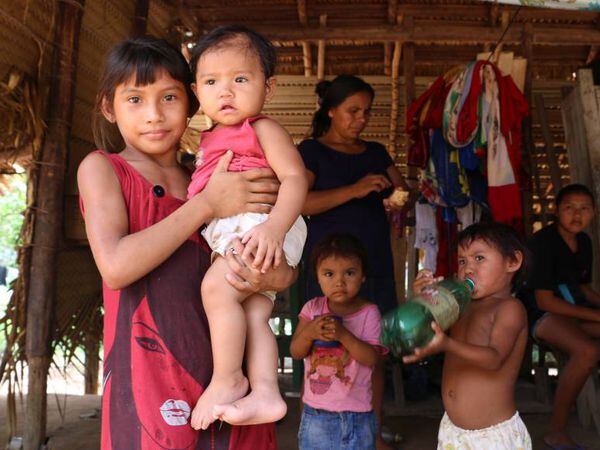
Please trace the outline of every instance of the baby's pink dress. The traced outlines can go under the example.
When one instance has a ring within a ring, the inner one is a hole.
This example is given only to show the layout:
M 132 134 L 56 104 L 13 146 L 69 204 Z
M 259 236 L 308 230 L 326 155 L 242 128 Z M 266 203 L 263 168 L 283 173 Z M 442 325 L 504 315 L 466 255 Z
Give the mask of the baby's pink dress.
M 229 171 L 244 171 L 254 168 L 268 168 L 269 166 L 254 130 L 251 124 L 266 116 L 257 116 L 246 120 L 242 123 L 237 125 L 220 127 L 213 130 L 202 132 L 199 150 L 196 156 L 196 169 L 192 176 L 192 180 L 188 188 L 188 199 L 199 192 L 205 187 L 219 160 L 228 150 L 233 150 L 234 156 L 228 168 Z

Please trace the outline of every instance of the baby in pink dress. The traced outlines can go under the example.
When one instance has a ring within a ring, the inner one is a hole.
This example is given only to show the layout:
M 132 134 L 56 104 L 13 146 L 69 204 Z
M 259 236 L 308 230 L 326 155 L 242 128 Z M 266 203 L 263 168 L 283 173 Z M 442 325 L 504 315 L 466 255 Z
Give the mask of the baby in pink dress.
M 286 414 L 286 405 L 279 392 L 277 380 L 277 345 L 268 323 L 275 296 L 275 292 L 265 292 L 248 295 L 233 288 L 223 277 L 230 271 L 223 257 L 237 237 L 245 245 L 242 258 L 252 257 L 252 266 L 264 272 L 279 265 L 284 257 L 290 266 L 298 265 L 306 236 L 306 226 L 300 215 L 308 188 L 304 165 L 289 134 L 275 121 L 260 115 L 263 105 L 274 93 L 275 81 L 273 75 L 276 58 L 272 44 L 262 36 L 242 26 L 228 26 L 215 29 L 200 40 L 193 51 L 191 63 L 195 81 L 192 87 L 199 100 L 202 110 L 215 124 L 210 131 L 203 133 L 194 173 L 188 191 L 188 198 L 205 189 L 214 170 L 224 170 L 219 165 L 220 158 L 229 151 L 233 152 L 233 158 L 227 170 L 242 171 L 259 167 L 271 167 L 281 183 L 277 200 L 269 214 L 247 213 L 212 221 L 202 233 L 213 251 L 214 259 L 203 280 L 201 291 L 203 304 L 210 327 L 214 369 L 211 382 L 198 401 L 192 413 L 192 427 L 205 430 L 214 420 L 219 419 L 235 425 L 247 425 L 277 421 Z M 241 372 L 245 350 L 248 378 Z

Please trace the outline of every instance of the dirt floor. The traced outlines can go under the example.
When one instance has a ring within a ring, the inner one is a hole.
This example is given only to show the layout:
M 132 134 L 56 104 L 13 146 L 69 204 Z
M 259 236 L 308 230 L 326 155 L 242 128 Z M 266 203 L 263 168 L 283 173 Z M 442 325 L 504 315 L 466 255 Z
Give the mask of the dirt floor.
M 66 396 L 66 411 L 63 421 L 57 405 L 65 400 L 64 396 L 48 395 L 48 418 L 49 450 L 99 450 L 100 426 L 99 418 L 82 419 L 80 415 L 96 412 L 100 405 L 100 396 Z M 389 416 L 383 421 L 386 427 L 402 435 L 402 439 L 397 448 L 404 450 L 419 450 L 434 449 L 436 445 L 436 436 L 441 410 L 438 398 L 434 398 L 426 402 L 408 404 L 404 411 L 399 411 L 391 404 L 386 405 L 387 409 L 394 414 L 401 412 L 401 416 Z M 296 437 L 300 414 L 299 398 L 288 398 L 289 412 L 287 416 L 277 427 L 277 436 L 279 448 L 283 450 L 297 450 Z M 549 413 L 530 413 L 524 412 L 522 416 L 534 441 L 534 449 L 545 449 L 541 437 L 549 418 Z M 600 437 L 592 430 L 582 429 L 574 412 L 569 428 L 574 438 L 589 450 L 600 450 Z M 0 397 L 0 448 L 7 441 L 6 430 L 6 397 Z M 535 406 L 524 405 L 525 409 L 536 410 Z M 18 416 L 22 418 L 21 408 Z

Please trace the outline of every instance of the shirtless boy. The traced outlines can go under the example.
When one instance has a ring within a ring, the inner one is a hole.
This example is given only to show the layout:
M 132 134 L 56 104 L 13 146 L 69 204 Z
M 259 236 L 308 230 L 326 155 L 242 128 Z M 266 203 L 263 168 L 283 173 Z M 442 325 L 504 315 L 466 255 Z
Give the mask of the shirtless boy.
M 452 327 L 448 336 L 433 322 L 435 337 L 426 347 L 415 350 L 414 354 L 404 357 L 404 363 L 412 363 L 435 353 L 446 352 L 442 383 L 442 396 L 446 412 L 441 422 L 438 435 L 438 449 L 531 449 L 531 438 L 516 409 L 514 398 L 515 385 L 527 341 L 527 317 L 523 305 L 510 294 L 524 273 L 527 250 L 515 230 L 505 224 L 474 224 L 458 234 L 458 279 L 471 278 L 476 285 L 470 306 Z M 436 281 L 429 271 L 421 271 L 416 278 L 413 288 L 414 292 L 419 292 L 426 286 Z

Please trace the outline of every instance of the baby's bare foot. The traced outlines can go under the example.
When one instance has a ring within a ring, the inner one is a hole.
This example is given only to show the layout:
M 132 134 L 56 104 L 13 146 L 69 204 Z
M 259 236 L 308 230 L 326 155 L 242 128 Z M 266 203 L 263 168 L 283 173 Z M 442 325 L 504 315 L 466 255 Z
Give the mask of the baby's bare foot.
M 287 411 L 287 406 L 277 389 L 259 389 L 253 391 L 247 396 L 228 404 L 219 404 L 214 406 L 213 413 L 215 419 L 219 419 L 234 425 L 250 425 L 275 422 L 284 417 Z
M 207 388 L 200 397 L 192 413 L 191 426 L 197 430 L 201 429 L 206 430 L 210 424 L 216 420 L 216 418 L 213 413 L 213 408 L 217 405 L 233 402 L 243 397 L 248 392 L 248 379 L 242 375 L 226 378 L 213 378 Z

